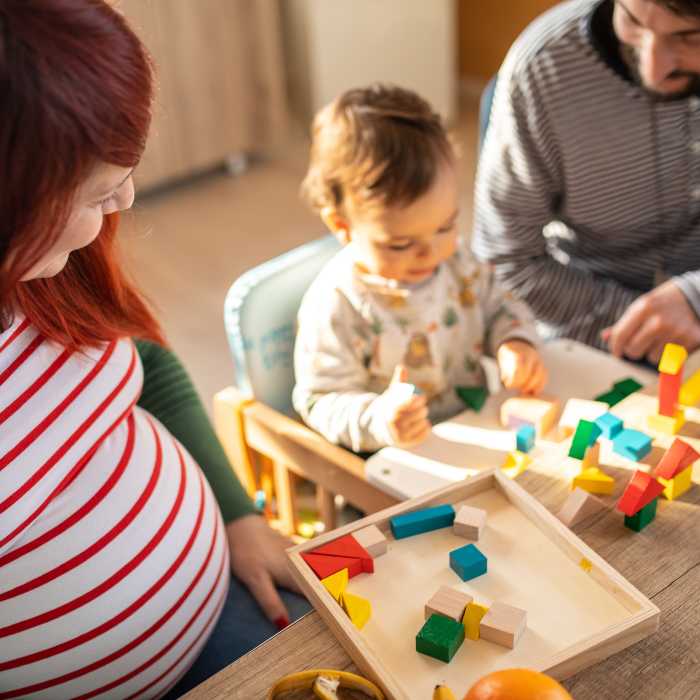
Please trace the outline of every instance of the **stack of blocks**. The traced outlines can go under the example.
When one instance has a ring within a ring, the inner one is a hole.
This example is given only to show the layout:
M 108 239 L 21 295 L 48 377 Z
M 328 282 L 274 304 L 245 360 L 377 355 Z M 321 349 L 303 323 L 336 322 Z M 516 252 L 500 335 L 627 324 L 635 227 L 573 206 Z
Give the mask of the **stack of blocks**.
M 671 446 L 662 458 L 654 472 L 654 475 L 664 488 L 663 494 L 669 501 L 677 498 L 687 491 L 691 487 L 692 468 L 693 464 L 700 456 L 696 450 L 688 444 L 679 439 L 675 439 Z
M 617 509 L 624 513 L 625 517 L 624 522 L 626 527 L 638 532 L 652 522 L 656 514 L 658 498 L 664 487 L 648 473 L 637 470 L 632 477 L 617 505 Z
M 684 364 L 687 358 L 687 350 L 679 345 L 670 343 L 665 346 L 658 368 L 660 373 L 659 380 L 658 413 L 648 416 L 648 424 L 652 429 L 666 434 L 675 435 L 685 423 L 684 411 L 679 407 L 679 402 Z
M 581 471 L 574 478 L 572 482 L 572 489 L 580 488 L 592 494 L 610 494 L 614 489 L 614 479 L 602 471 L 599 467 L 599 457 L 600 447 L 598 440 L 602 431 L 597 423 L 587 420 L 580 420 L 574 434 L 568 456 L 581 462 Z

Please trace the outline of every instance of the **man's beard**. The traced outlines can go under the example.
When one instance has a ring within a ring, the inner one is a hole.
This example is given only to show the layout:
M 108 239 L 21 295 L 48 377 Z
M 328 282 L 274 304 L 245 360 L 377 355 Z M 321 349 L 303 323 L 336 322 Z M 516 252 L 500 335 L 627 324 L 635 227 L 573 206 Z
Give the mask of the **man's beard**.
M 672 78 L 685 77 L 689 79 L 687 86 L 681 90 L 669 93 L 656 91 L 646 86 L 644 83 L 639 70 L 639 60 L 636 50 L 631 46 L 620 42 L 620 54 L 623 61 L 629 70 L 635 82 L 650 96 L 654 99 L 660 101 L 669 101 L 681 99 L 700 92 L 700 74 L 683 71 L 675 71 L 669 74 L 668 78 Z

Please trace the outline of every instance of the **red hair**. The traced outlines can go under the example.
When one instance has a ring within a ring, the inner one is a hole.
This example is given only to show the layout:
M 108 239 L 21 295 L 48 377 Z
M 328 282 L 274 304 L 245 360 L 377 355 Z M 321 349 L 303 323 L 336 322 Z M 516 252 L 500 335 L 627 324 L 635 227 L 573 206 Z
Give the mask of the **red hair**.
M 105 216 L 100 235 L 88 247 L 72 252 L 65 267 L 56 277 L 19 281 L 63 233 L 78 189 L 100 163 L 126 167 L 135 167 L 142 155 L 150 123 L 153 88 L 151 63 L 146 50 L 121 15 L 102 0 L 2 0 L 0 7 L 0 241 L 0 331 L 15 311 L 23 312 L 45 337 L 72 348 L 92 346 L 128 335 L 164 343 L 162 332 L 140 293 L 124 275 L 115 249 L 119 215 Z

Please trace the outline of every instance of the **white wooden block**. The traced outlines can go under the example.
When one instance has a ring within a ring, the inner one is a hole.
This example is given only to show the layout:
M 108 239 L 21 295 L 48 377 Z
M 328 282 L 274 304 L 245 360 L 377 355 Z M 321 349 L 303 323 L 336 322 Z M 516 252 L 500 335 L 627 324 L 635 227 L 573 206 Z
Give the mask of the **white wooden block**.
M 603 402 L 573 398 L 568 400 L 565 406 L 559 422 L 559 426 L 565 436 L 572 436 L 581 419 L 593 422 L 600 416 L 609 411 L 609 405 Z
M 456 535 L 473 540 L 478 541 L 481 535 L 481 532 L 486 522 L 487 515 L 486 511 L 466 505 L 462 505 L 459 509 L 455 517 L 453 525 L 453 530 Z
M 371 525 L 352 533 L 354 538 L 368 553 L 371 557 L 376 558 L 386 553 L 388 544 L 387 539 L 377 526 Z
M 560 403 L 558 399 L 551 397 L 528 397 L 520 396 L 506 399 L 501 406 L 500 412 L 501 424 L 514 430 L 524 424 L 534 425 L 537 438 L 542 438 L 554 427 L 559 413 Z
M 425 605 L 425 617 L 426 621 L 432 614 L 439 614 L 461 623 L 467 605 L 474 601 L 472 596 L 457 589 L 447 586 L 441 586 L 440 588 Z
M 572 527 L 586 518 L 606 508 L 605 503 L 595 496 L 586 491 L 578 486 L 568 497 L 557 515 L 560 520 L 569 527 Z
M 480 637 L 505 647 L 514 648 L 526 627 L 527 612 L 501 602 L 495 602 L 482 619 L 480 625 Z

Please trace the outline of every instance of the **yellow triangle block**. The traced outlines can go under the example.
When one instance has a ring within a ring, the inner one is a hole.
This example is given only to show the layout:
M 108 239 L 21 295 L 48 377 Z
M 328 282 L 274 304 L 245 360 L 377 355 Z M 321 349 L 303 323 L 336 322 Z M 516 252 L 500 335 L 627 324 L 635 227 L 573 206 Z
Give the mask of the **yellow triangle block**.
M 484 615 L 488 612 L 488 608 L 479 604 L 471 602 L 467 606 L 462 621 L 465 628 L 465 636 L 471 640 L 478 641 L 480 637 L 480 622 Z
M 508 477 L 512 479 L 524 472 L 532 461 L 531 457 L 525 453 L 518 451 L 513 451 L 508 454 L 501 468 Z
M 352 622 L 358 629 L 362 629 L 370 618 L 371 614 L 371 605 L 369 601 L 361 597 L 348 593 L 342 593 L 340 602 L 343 608 Z
M 348 584 L 349 577 L 347 567 L 326 578 L 321 580 L 322 585 L 326 588 L 333 597 L 339 602 L 342 594 L 345 590 Z
M 594 467 L 582 470 L 580 474 L 573 479 L 572 488 L 579 487 L 592 494 L 597 494 L 610 495 L 614 490 L 615 480 L 603 472 L 599 469 Z

